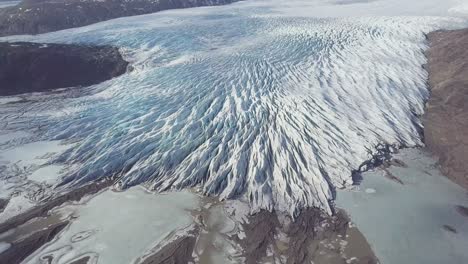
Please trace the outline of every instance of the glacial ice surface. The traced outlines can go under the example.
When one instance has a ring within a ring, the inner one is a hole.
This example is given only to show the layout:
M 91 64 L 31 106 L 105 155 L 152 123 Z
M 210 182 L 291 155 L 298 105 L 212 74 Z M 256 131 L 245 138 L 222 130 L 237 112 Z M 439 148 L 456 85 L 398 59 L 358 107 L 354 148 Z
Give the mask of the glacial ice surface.
M 293 212 L 302 207 L 315 206 L 330 210 L 328 201 L 334 198 L 334 188 L 352 185 L 351 171 L 370 158 L 379 143 L 409 146 L 421 145 L 419 116 L 423 113 L 424 103 L 429 94 L 426 85 L 427 74 L 424 69 L 425 33 L 441 28 L 452 28 L 467 25 L 464 16 L 450 17 L 449 8 L 457 6 L 457 1 L 386 1 L 246 1 L 226 6 L 167 11 L 149 15 L 117 19 L 85 27 L 36 36 L 15 36 L 2 39 L 43 42 L 99 44 L 112 44 L 120 47 L 124 55 L 132 64 L 133 70 L 122 76 L 89 88 L 67 90 L 57 94 L 33 94 L 23 96 L 24 101 L 0 104 L 1 131 L 33 131 L 36 140 L 65 140 L 76 144 L 53 161 L 71 166 L 64 171 L 66 185 L 76 185 L 113 175 L 120 177 L 123 188 L 147 182 L 157 191 L 194 187 L 207 194 L 228 198 L 245 195 L 255 210 L 261 208 Z

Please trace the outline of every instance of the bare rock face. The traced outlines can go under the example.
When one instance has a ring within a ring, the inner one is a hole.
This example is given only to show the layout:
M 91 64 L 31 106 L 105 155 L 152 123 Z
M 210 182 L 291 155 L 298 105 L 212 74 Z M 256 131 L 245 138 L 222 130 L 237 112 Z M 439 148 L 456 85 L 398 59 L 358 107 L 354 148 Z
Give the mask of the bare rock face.
M 8 204 L 9 200 L 5 199 L 0 199 L 0 213 L 2 213 Z
M 27 34 L 37 34 L 55 31 L 64 29 L 89 25 L 98 22 L 120 17 L 147 14 L 164 10 L 193 7 L 219 5 L 235 2 L 237 0 L 128 0 L 106 0 L 102 1 L 90 0 L 25 0 L 17 6 L 6 8 L 0 11 L 0 36 Z
M 468 217 L 468 207 L 463 206 L 459 205 L 457 205 L 456 208 L 457 212 L 466 217 Z
M 300 215 L 294 220 L 282 217 L 273 212 L 263 211 L 251 216 L 248 222 L 243 225 L 246 237 L 238 241 L 243 246 L 246 263 L 281 263 L 296 264 L 305 263 L 328 264 L 344 264 L 348 263 L 371 264 L 380 263 L 364 237 L 355 227 L 351 227 L 349 217 L 340 209 L 335 216 L 330 216 L 315 208 L 310 208 L 302 211 Z M 286 258 L 285 262 L 278 260 Z
M 19 43 L 0 43 L 0 96 L 20 94 L 30 92 L 40 92 L 60 88 L 93 85 L 120 75 L 126 72 L 128 64 L 122 57 L 117 48 L 109 46 L 92 46 L 53 44 L 25 43 L 21 42 Z
M 443 173 L 455 182 L 466 188 L 468 188 L 468 95 L 468 29 L 462 30 L 450 31 L 437 31 L 429 34 L 428 37 L 430 44 L 430 48 L 427 54 L 428 58 L 429 82 L 432 94 L 430 99 L 427 104 L 427 109 L 424 119 L 425 129 L 425 141 L 428 149 L 434 153 L 439 157 Z
M 243 240 L 238 241 L 242 246 L 245 251 L 246 263 L 255 263 L 266 256 L 268 246 L 274 243 L 277 231 L 277 227 L 281 226 L 275 213 L 266 211 L 263 211 L 251 216 L 248 223 L 243 226 L 246 236 Z

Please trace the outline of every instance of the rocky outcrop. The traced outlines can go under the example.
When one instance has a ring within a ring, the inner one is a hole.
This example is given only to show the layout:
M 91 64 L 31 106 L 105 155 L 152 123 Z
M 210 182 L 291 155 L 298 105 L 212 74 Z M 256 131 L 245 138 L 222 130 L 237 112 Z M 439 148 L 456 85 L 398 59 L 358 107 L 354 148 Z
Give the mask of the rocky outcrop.
M 0 199 L 0 213 L 2 213 L 8 204 L 9 200 L 7 199 Z
M 243 225 L 243 229 L 246 235 L 244 239 L 238 240 L 244 250 L 244 256 L 247 263 L 278 263 L 279 259 L 286 257 L 287 261 L 280 263 L 297 264 L 303 263 L 330 264 L 344 264 L 348 263 L 371 264 L 380 263 L 364 237 L 356 228 L 351 226 L 349 218 L 343 211 L 339 210 L 334 216 L 330 216 L 315 208 L 309 208 L 302 211 L 296 219 L 292 220 L 273 212 L 263 211 L 251 216 L 248 222 Z
M 106 0 L 102 1 L 92 0 L 26 0 L 18 5 L 0 10 L 0 36 L 27 34 L 36 34 L 50 32 L 64 29 L 89 25 L 98 22 L 120 17 L 147 14 L 169 9 L 173 9 L 227 4 L 238 0 Z
M 457 212 L 462 215 L 466 217 L 468 217 L 468 207 L 463 206 L 461 205 L 457 205 L 456 208 Z
M 428 149 L 438 156 L 442 168 L 442 172 L 455 182 L 466 188 L 468 188 L 468 95 L 468 29 L 462 30 L 450 31 L 437 31 L 429 34 L 428 39 L 430 44 L 430 48 L 427 54 L 428 60 L 429 81 L 431 92 L 431 97 L 427 104 L 427 109 L 424 118 L 424 122 L 425 142 Z
M 22 43 L 0 43 L 0 96 L 12 95 L 30 92 L 40 92 L 60 88 L 93 85 L 120 75 L 126 72 L 128 64 L 122 57 L 117 48 L 109 46 L 93 46 L 54 44 Z

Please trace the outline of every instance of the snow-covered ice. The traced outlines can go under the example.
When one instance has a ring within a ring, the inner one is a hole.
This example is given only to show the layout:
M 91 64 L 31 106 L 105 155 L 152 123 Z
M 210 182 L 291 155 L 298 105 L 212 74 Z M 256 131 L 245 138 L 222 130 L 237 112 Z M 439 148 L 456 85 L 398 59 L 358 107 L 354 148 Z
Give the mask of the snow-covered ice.
M 39 182 L 44 182 L 48 184 L 52 185 L 57 182 L 57 180 L 60 176 L 60 171 L 64 169 L 64 167 L 59 165 L 48 165 L 50 166 L 45 166 L 34 171 L 28 178 L 31 180 Z
M 18 196 L 8 197 L 9 201 L 7 205 L 4 209 L 0 214 L 0 223 L 4 222 L 9 219 L 34 207 L 35 203 L 33 202 L 29 199 L 22 195 L 16 195 Z M 1 189 L 0 189 L 0 190 L 5 191 Z M 9 194 L 8 192 L 5 193 Z
M 76 143 L 53 161 L 73 165 L 64 174 L 69 185 L 80 184 L 113 175 L 120 177 L 123 188 L 150 181 L 155 191 L 196 187 L 204 193 L 227 198 L 245 196 L 254 209 L 276 209 L 293 213 L 303 206 L 318 206 L 329 211 L 329 200 L 334 199 L 334 187 L 349 187 L 352 183 L 351 172 L 370 157 L 379 143 L 410 146 L 421 145 L 419 116 L 423 113 L 424 103 L 429 94 L 426 85 L 427 74 L 421 66 L 426 62 L 424 51 L 427 47 L 425 33 L 442 28 L 454 28 L 468 25 L 463 12 L 452 12 L 460 3 L 455 0 L 404 1 L 400 0 L 360 1 L 318 0 L 314 1 L 258 1 L 252 0 L 225 6 L 166 11 L 155 14 L 117 19 L 85 27 L 36 36 L 15 36 L 1 39 L 44 42 L 110 44 L 119 46 L 127 59 L 133 64 L 134 70 L 115 79 L 81 90 L 82 96 L 69 90 L 53 97 L 36 94 L 25 97 L 27 101 L 0 105 L 0 118 L 4 124 L 2 130 L 16 129 L 34 131 L 38 140 L 70 140 Z

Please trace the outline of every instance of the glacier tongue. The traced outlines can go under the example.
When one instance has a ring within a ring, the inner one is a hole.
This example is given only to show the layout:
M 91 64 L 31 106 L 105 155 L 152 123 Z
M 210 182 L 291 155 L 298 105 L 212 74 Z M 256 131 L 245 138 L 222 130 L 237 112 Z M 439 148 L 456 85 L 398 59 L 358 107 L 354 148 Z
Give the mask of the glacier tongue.
M 67 173 L 66 184 L 79 184 L 112 175 L 120 177 L 123 188 L 148 182 L 157 190 L 178 189 L 196 187 L 206 194 L 229 198 L 246 195 L 254 209 L 274 209 L 294 213 L 297 209 L 312 206 L 330 210 L 328 201 L 334 198 L 334 189 L 352 185 L 351 171 L 370 158 L 379 143 L 411 146 L 422 145 L 418 130 L 421 125 L 418 116 L 422 114 L 428 94 L 424 68 L 425 32 L 466 22 L 460 19 L 428 17 L 364 17 L 328 18 L 298 17 L 262 7 L 252 7 L 247 2 L 230 6 L 177 11 L 114 20 L 86 27 L 32 37 L 14 37 L 10 39 L 50 42 L 111 44 L 120 46 L 126 57 L 132 62 L 134 69 L 126 75 L 81 91 L 82 96 L 70 91 L 51 97 L 43 95 L 29 95 L 26 102 L 0 105 L 1 119 L 6 121 L 4 130 L 32 130 L 39 127 L 38 137 L 42 139 L 73 140 L 77 144 L 54 161 L 71 165 Z M 344 5 L 339 0 L 330 5 Z

